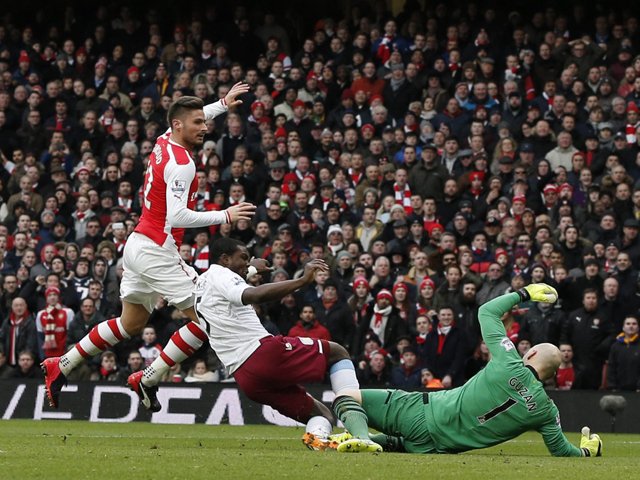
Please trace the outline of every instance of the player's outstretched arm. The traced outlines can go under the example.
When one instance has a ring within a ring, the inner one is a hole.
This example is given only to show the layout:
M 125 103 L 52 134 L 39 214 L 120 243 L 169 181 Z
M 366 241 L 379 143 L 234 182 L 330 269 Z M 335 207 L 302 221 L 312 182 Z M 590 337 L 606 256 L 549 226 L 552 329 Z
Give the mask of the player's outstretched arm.
M 245 305 L 256 304 L 278 300 L 304 286 L 313 282 L 317 271 L 328 271 L 329 267 L 323 260 L 315 259 L 308 262 L 305 266 L 303 275 L 296 279 L 289 280 L 273 283 L 269 283 L 255 287 L 251 287 L 244 290 L 242 294 L 242 303 Z
M 504 314 L 512 309 L 518 303 L 530 300 L 538 302 L 552 303 L 557 300 L 557 293 L 553 287 L 545 284 L 531 284 L 521 289 L 517 292 L 508 293 L 498 297 L 482 305 L 479 310 L 479 320 L 482 336 L 486 344 L 494 358 L 499 358 L 507 352 L 508 354 L 516 353 L 510 357 L 518 358 L 517 352 L 512 352 L 513 348 L 513 344 L 506 338 L 506 331 L 501 319 Z

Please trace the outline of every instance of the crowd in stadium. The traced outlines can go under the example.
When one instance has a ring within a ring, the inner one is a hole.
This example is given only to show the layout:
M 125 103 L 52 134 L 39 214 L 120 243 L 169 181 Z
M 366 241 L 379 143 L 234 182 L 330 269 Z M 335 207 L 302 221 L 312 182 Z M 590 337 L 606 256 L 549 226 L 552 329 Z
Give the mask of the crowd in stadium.
M 557 287 L 560 299 L 555 305 L 522 304 L 503 320 L 521 355 L 538 342 L 558 344 L 564 361 L 550 388 L 640 390 L 638 322 L 640 303 L 640 37 L 639 16 L 630 11 L 591 10 L 584 6 L 504 12 L 470 3 L 454 10 L 442 2 L 425 10 L 412 0 L 395 16 L 380 2 L 359 2 L 342 14 L 304 23 L 289 15 L 252 11 L 240 4 L 227 11 L 212 6 L 170 22 L 155 8 L 136 13 L 126 6 L 114 10 L 99 4 L 89 22 L 68 8 L 58 23 L 37 14 L 29 24 L 5 16 L 0 24 L 0 268 L 1 280 L 0 378 L 40 378 L 39 360 L 63 353 L 97 324 L 120 313 L 119 284 L 122 250 L 138 219 L 146 163 L 156 138 L 167 129 L 166 110 L 179 96 L 194 95 L 211 104 L 241 80 L 252 87 L 240 107 L 209 122 L 204 145 L 196 153 L 199 210 L 219 210 L 246 200 L 258 206 L 253 222 L 241 221 L 188 232 L 179 255 L 203 273 L 209 267 L 209 243 L 225 235 L 244 241 L 251 254 L 270 261 L 273 274 L 253 277 L 252 282 L 278 281 L 298 276 L 307 260 L 323 257 L 331 267 L 330 274 L 319 273 L 312 286 L 273 304 L 254 306 L 269 332 L 331 339 L 349 349 L 362 384 L 406 388 L 451 388 L 462 384 L 490 360 L 479 329 L 477 308 L 491 299 L 530 283 L 545 282 Z M 142 336 L 124 342 L 74 373 L 69 380 L 124 380 L 160 355 L 161 346 L 186 319 L 159 299 L 150 324 Z M 195 361 L 174 369 L 167 381 L 226 381 L 211 351 L 202 350 Z

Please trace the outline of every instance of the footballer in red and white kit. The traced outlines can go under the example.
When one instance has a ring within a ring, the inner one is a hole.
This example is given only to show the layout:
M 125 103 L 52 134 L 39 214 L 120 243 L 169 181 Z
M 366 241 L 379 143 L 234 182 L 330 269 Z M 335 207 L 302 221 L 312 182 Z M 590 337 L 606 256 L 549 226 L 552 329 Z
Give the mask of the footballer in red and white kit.
M 47 359 L 41 364 L 45 374 L 45 385 L 50 404 L 55 408 L 67 374 L 87 358 L 95 355 L 121 341 L 142 332 L 158 294 L 181 310 L 192 320 L 175 332 L 159 357 L 142 372 L 133 373 L 127 382 L 138 395 L 146 408 L 157 411 L 161 408 L 156 396 L 157 384 L 170 367 L 184 360 L 194 353 L 207 338 L 203 330 L 194 322 L 198 321 L 193 305 L 192 292 L 197 276 L 195 270 L 182 260 L 178 252 L 186 228 L 201 227 L 243 219 L 250 220 L 255 211 L 255 205 L 244 203 L 231 207 L 223 212 L 196 212 L 190 209 L 195 205 L 197 185 L 195 163 L 191 155 L 193 150 L 202 143 L 207 130 L 206 121 L 241 103 L 236 97 L 248 91 L 248 84 L 238 83 L 232 87 L 222 100 L 207 106 L 197 97 L 181 97 L 170 106 L 168 114 L 170 130 L 158 139 L 150 157 L 144 183 L 143 210 L 140 222 L 127 241 L 123 253 L 124 272 L 121 287 L 123 310 L 121 316 L 100 323 L 63 356 Z
M 199 277 L 194 291 L 196 313 L 209 338 L 210 344 L 229 373 L 233 375 L 240 389 L 252 400 L 271 406 L 283 414 L 301 422 L 307 422 L 307 431 L 303 440 L 309 448 L 324 449 L 328 447 L 333 416 L 326 406 L 309 395 L 299 383 L 322 381 L 328 368 L 332 387 L 337 396 L 351 385 L 358 385 L 354 367 L 345 348 L 334 342 L 304 337 L 273 336 L 264 329 L 252 305 L 277 300 L 312 282 L 317 271 L 329 271 L 324 260 L 312 260 L 306 264 L 303 275 L 297 279 L 265 284 L 254 287 L 246 283 L 250 261 L 247 247 L 235 239 L 221 238 L 214 243 L 211 250 L 213 264 Z
M 124 271 L 121 286 L 121 297 L 129 302 L 146 305 L 150 312 L 155 304 L 154 292 L 165 298 L 169 304 L 175 305 L 182 310 L 192 305 L 192 290 L 198 274 L 178 256 L 178 248 L 182 242 L 185 228 L 204 227 L 214 224 L 231 223 L 229 211 L 194 212 L 197 196 L 196 165 L 187 148 L 173 141 L 170 130 L 157 139 L 155 147 L 150 155 L 143 188 L 143 204 L 141 218 L 133 233 L 129 238 L 124 253 Z M 221 101 L 204 107 L 205 121 L 227 111 Z

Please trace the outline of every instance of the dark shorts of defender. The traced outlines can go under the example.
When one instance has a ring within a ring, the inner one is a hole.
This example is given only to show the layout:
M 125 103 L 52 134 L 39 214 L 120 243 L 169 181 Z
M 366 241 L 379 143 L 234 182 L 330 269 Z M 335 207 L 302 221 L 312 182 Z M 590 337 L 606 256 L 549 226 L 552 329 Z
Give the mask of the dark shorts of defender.
M 410 453 L 438 453 L 429 431 L 424 411 L 425 403 L 428 403 L 428 394 L 421 392 L 407 392 L 400 390 L 361 390 L 362 404 L 369 421 L 369 426 L 390 436 L 402 437 L 405 450 Z
M 261 345 L 233 374 L 240 389 L 253 401 L 270 406 L 282 414 L 301 422 L 306 422 L 309 418 L 314 405 L 313 399 L 299 383 L 318 383 L 324 379 L 328 365 L 330 347 L 328 341 L 301 337 L 268 336 L 260 340 Z

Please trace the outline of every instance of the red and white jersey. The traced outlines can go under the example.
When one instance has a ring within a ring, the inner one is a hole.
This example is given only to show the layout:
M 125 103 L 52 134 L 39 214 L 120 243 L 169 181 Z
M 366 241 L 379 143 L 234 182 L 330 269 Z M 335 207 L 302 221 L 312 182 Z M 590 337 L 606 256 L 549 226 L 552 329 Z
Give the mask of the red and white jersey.
M 230 219 L 226 211 L 194 212 L 197 196 L 196 165 L 188 150 L 171 139 L 171 129 L 158 138 L 150 156 L 143 187 L 142 215 L 135 231 L 146 236 L 162 247 L 176 249 L 182 242 L 185 228 L 200 227 L 207 227 L 213 224 L 229 223 Z M 227 110 L 222 101 L 204 107 L 205 118 L 208 120 Z

